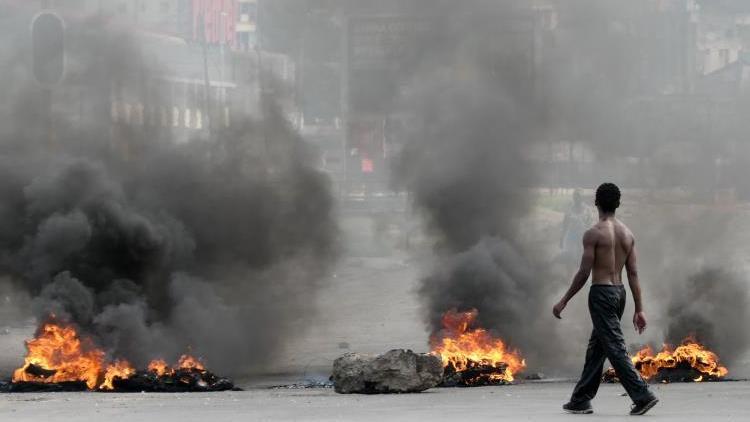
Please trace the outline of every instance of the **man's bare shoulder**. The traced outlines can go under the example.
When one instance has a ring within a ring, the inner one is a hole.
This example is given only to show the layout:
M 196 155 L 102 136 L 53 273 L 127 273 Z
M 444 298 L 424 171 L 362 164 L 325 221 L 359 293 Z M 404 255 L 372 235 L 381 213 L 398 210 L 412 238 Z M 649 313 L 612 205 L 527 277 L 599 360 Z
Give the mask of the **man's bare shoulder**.
M 618 242 L 628 255 L 635 244 L 635 236 L 626 224 L 619 220 L 616 220 L 615 234 Z
M 599 239 L 601 235 L 601 231 L 597 224 L 593 226 L 586 231 L 583 236 L 583 241 L 584 245 L 589 244 L 596 244 Z
M 626 237 L 633 240 L 635 239 L 635 237 L 633 233 L 627 225 L 623 222 L 617 218 L 616 223 L 616 227 L 621 234 Z

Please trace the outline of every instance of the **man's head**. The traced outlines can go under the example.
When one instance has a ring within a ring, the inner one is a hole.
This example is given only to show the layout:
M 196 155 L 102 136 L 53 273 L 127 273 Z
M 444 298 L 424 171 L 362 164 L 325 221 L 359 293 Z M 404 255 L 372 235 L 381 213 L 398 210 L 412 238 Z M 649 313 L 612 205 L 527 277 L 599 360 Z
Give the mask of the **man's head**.
M 621 196 L 619 188 L 614 183 L 603 183 L 597 188 L 596 195 L 595 204 L 601 212 L 611 214 L 620 206 L 620 197 Z

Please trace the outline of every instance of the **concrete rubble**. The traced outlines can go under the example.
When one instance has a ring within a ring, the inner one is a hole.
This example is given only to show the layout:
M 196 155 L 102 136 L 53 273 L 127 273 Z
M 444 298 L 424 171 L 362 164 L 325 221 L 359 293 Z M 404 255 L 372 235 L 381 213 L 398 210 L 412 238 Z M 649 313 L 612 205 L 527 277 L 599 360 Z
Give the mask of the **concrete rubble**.
M 354 353 L 348 353 L 334 361 L 332 378 L 336 392 L 346 394 L 354 393 L 369 394 L 378 394 L 411 393 L 420 392 L 435 387 L 441 382 L 443 375 L 443 368 L 441 360 L 435 356 L 427 354 L 419 354 L 410 350 L 396 349 L 378 356 Z

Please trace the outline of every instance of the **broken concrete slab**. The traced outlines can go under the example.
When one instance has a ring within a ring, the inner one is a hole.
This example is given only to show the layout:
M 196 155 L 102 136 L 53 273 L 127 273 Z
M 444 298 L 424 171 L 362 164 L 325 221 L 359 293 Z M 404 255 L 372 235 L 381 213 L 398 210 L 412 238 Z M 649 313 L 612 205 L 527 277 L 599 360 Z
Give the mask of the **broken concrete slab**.
M 443 369 L 441 360 L 434 355 L 416 353 L 410 350 L 396 349 L 378 356 L 354 353 L 349 353 L 335 360 L 333 366 L 333 379 L 335 391 L 339 393 L 384 394 L 420 392 L 437 386 L 442 381 Z

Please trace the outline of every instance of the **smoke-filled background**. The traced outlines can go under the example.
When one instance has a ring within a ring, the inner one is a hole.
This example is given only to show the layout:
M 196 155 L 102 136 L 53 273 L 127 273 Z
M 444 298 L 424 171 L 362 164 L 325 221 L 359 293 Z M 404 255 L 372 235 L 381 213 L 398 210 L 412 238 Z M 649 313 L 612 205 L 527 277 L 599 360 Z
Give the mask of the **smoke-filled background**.
M 689 75 L 671 65 L 658 43 L 665 43 L 677 57 L 687 40 L 653 38 L 669 32 L 658 25 L 676 26 L 676 32 L 689 38 L 690 13 L 673 4 L 646 2 L 573 1 L 556 3 L 555 33 L 536 36 L 549 38 L 529 49 L 529 39 L 515 35 L 513 26 L 521 26 L 528 13 L 520 3 L 446 3 L 436 10 L 443 18 L 435 36 L 416 48 L 426 59 L 415 75 L 418 132 L 407 140 L 395 177 L 409 192 L 435 238 L 435 261 L 418 287 L 432 332 L 440 329 L 440 316 L 448 309 L 479 309 L 479 324 L 488 327 L 523 351 L 532 367 L 552 371 L 580 366 L 581 350 L 589 325 L 584 315 L 585 289 L 562 327 L 549 318 L 551 305 L 560 297 L 573 274 L 581 252 L 558 256 L 548 248 L 558 239 L 531 239 L 540 216 L 538 187 L 560 184 L 588 191 L 585 201 L 592 204 L 593 191 L 600 182 L 613 181 L 625 188 L 624 219 L 633 226 L 638 240 L 648 313 L 654 325 L 646 339 L 628 336 L 634 343 L 677 344 L 691 335 L 718 352 L 727 365 L 737 365 L 747 351 L 750 340 L 744 327 L 748 320 L 748 279 L 744 275 L 743 245 L 727 246 L 731 228 L 711 205 L 700 215 L 679 216 L 639 213 L 630 205 L 643 200 L 644 189 L 653 196 L 644 201 L 660 203 L 659 195 L 676 195 L 665 202 L 718 202 L 708 195 L 725 188 L 741 191 L 741 183 L 720 176 L 746 159 L 741 155 L 720 170 L 726 151 L 743 152 L 730 135 L 702 125 L 733 125 L 735 121 L 688 121 L 704 104 L 669 99 L 695 89 Z M 569 180 L 549 180 L 569 174 L 549 172 L 556 163 L 530 156 L 558 140 L 565 140 L 585 156 Z M 460 61 L 460 71 L 447 78 L 438 61 L 447 49 L 449 66 Z M 673 22 L 657 14 L 670 10 L 687 21 Z M 629 117 L 640 107 L 651 107 L 635 119 Z M 663 126 L 655 132 L 648 124 Z M 681 207 L 693 215 L 692 207 Z
M 720 203 L 720 199 L 707 197 L 723 189 L 740 193 L 742 182 L 721 176 L 745 160 L 733 125 L 736 121 L 688 121 L 705 104 L 670 99 L 701 88 L 679 67 L 670 68 L 669 53 L 681 56 L 680 48 L 690 41 L 692 16 L 681 5 L 647 2 L 572 1 L 555 3 L 555 33 L 536 36 L 549 38 L 529 49 L 529 39 L 514 34 L 513 26 L 522 26 L 528 10 L 518 3 L 447 3 L 435 9 L 443 19 L 428 42 L 415 47 L 425 59 L 415 74 L 417 121 L 424 126 L 406 142 L 395 177 L 411 194 L 435 238 L 435 261 L 418 287 L 432 332 L 440 329 L 440 316 L 448 309 L 479 309 L 479 325 L 490 328 L 529 356 L 530 367 L 551 371 L 580 366 L 580 351 L 588 326 L 580 305 L 567 312 L 576 329 L 550 320 L 550 306 L 559 298 L 573 274 L 580 255 L 556 256 L 548 251 L 555 238 L 533 243 L 534 217 L 540 220 L 538 187 L 560 184 L 587 190 L 586 201 L 591 205 L 593 191 L 600 182 L 613 181 L 625 188 L 624 219 L 634 227 L 642 255 L 641 263 L 648 313 L 654 323 L 646 341 L 629 336 L 635 343 L 678 344 L 691 335 L 715 350 L 730 367 L 747 353 L 748 279 L 744 275 L 743 245 L 728 246 L 732 225 L 721 220 L 722 211 L 708 205 L 703 213 L 686 217 L 640 213 L 629 205 L 643 200 L 644 189 L 653 196 L 675 194 L 665 202 Z M 565 140 L 587 156 L 572 172 L 574 180 L 549 180 L 568 174 L 549 174 L 555 163 L 530 156 L 557 140 Z M 460 71 L 447 78 L 438 61 L 447 55 L 449 66 L 460 61 Z M 670 36 L 662 25 L 689 39 L 659 39 L 652 35 Z M 629 117 L 640 107 L 651 107 L 635 119 Z M 741 154 L 722 163 L 729 151 Z M 723 125 L 725 132 L 703 125 Z M 660 203 L 661 198 L 649 197 L 644 201 Z M 576 301 L 585 305 L 585 291 Z M 693 58 L 681 58 L 691 67 Z M 657 14 L 674 12 L 668 19 Z M 654 132 L 649 124 L 663 126 Z
M 560 185 L 585 189 L 588 204 L 593 203 L 592 192 L 600 182 L 613 181 L 625 188 L 624 211 L 626 223 L 636 201 L 660 202 L 659 195 L 676 195 L 664 202 L 719 203 L 716 193 L 724 189 L 742 195 L 741 183 L 726 177 L 745 161 L 732 118 L 688 121 L 706 105 L 679 98 L 692 91 L 713 89 L 687 71 L 695 60 L 682 50 L 693 36 L 691 9 L 667 2 L 572 1 L 554 3 L 551 20 L 538 22 L 547 9 L 540 5 L 532 10 L 523 2 L 433 2 L 430 7 L 432 27 L 415 38 L 412 57 L 405 61 L 409 90 L 398 98 L 414 115 L 394 171 L 396 186 L 406 188 L 434 241 L 434 259 L 417 289 L 430 331 L 439 332 L 441 317 L 448 309 L 479 309 L 479 325 L 489 328 L 523 351 L 532 367 L 553 371 L 580 366 L 580 351 L 589 326 L 580 305 L 567 312 L 577 327 L 557 325 L 550 317 L 550 306 L 559 298 L 573 274 L 579 255 L 558 256 L 549 249 L 558 239 L 533 239 L 540 218 L 538 187 Z M 747 350 L 748 281 L 743 272 L 742 246 L 727 247 L 730 226 L 721 221 L 721 211 L 709 205 L 703 213 L 686 217 L 652 214 L 631 216 L 641 250 L 646 300 L 653 327 L 646 339 L 629 336 L 634 343 L 677 344 L 691 335 L 718 352 L 726 364 L 735 366 Z M 549 171 L 557 164 L 533 155 L 562 139 L 586 156 L 569 175 Z M 555 27 L 548 34 L 537 25 Z M 741 155 L 727 159 L 729 151 Z M 578 300 L 585 305 L 585 291 Z
M 218 370 L 233 374 L 275 363 L 304 372 L 317 365 L 327 372 L 331 360 L 347 350 L 381 352 L 398 346 L 425 350 L 445 311 L 478 309 L 478 323 L 521 351 L 531 369 L 554 375 L 577 375 L 590 330 L 584 290 L 566 309 L 563 321 L 552 319 L 551 308 L 567 287 L 577 267 L 580 230 L 596 221 L 592 192 L 603 181 L 617 182 L 624 192 L 619 216 L 636 234 L 649 329 L 641 338 L 630 329 L 632 299 L 622 322 L 631 345 L 674 343 L 693 335 L 716 351 L 734 375 L 746 369 L 748 345 L 747 211 L 747 133 L 750 9 L 743 1 L 611 0 L 522 1 L 456 0 L 361 1 L 263 0 L 256 2 L 224 2 L 232 6 L 209 16 L 194 2 L 169 2 L 167 10 L 108 1 L 69 23 L 66 79 L 53 93 L 52 121 L 48 121 L 46 93 L 29 79 L 28 24 L 33 8 L 0 1 L 3 30 L 13 34 L 0 44 L 2 59 L 0 134 L 0 260 L 7 314 L 46 318 L 50 311 L 81 326 L 114 356 L 124 356 L 139 364 L 157 355 L 173 356 L 190 348 Z M 255 24 L 252 30 L 220 20 L 244 16 Z M 232 92 L 204 97 L 204 81 Z M 571 207 L 573 190 L 581 192 L 582 210 Z

